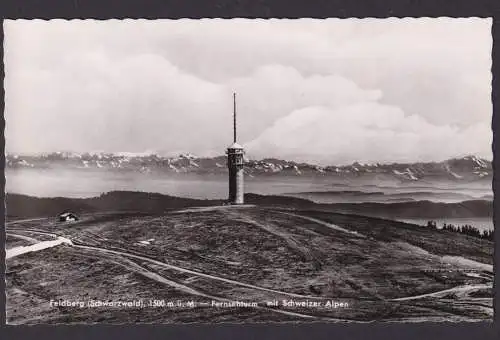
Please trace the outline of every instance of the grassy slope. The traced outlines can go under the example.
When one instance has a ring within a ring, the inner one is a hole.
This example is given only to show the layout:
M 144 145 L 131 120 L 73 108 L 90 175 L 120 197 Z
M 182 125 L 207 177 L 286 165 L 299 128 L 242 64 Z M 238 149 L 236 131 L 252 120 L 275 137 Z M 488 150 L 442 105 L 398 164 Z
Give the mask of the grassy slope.
M 62 234 L 82 243 L 139 254 L 170 264 L 285 292 L 352 301 L 353 307 L 348 310 L 316 311 L 301 311 L 355 320 L 394 319 L 406 317 L 438 317 L 463 316 L 482 319 L 489 318 L 480 308 L 466 310 L 462 301 L 448 300 L 444 303 L 438 299 L 392 303 L 386 299 L 422 294 L 469 283 L 484 283 L 486 278 L 472 278 L 466 275 L 460 265 L 443 263 L 441 255 L 459 256 L 489 264 L 493 262 L 493 242 L 456 233 L 423 228 L 408 224 L 371 217 L 338 213 L 338 205 L 321 205 L 299 198 L 246 194 L 246 202 L 258 206 L 233 209 L 195 210 L 185 213 L 175 212 L 180 208 L 221 205 L 223 201 L 189 199 L 142 192 L 112 192 L 94 198 L 80 199 L 58 198 L 37 198 L 7 193 L 7 213 L 10 220 L 43 216 L 50 217 L 44 221 L 29 221 L 14 223 L 13 228 L 41 228 Z M 173 313 L 166 310 L 120 311 L 46 309 L 46 299 L 51 297 L 62 298 L 83 294 L 82 298 L 162 297 L 170 299 L 192 298 L 126 269 L 131 265 L 119 266 L 119 258 L 104 259 L 102 255 L 91 252 L 79 255 L 60 247 L 12 259 L 8 264 L 7 290 L 9 319 L 13 322 L 74 322 L 95 321 L 120 322 L 153 321 L 164 322 L 263 320 L 286 320 L 290 318 L 267 312 L 243 311 L 236 313 L 226 310 L 208 309 L 195 312 Z M 231 299 L 263 300 L 283 297 L 204 278 L 198 278 L 152 265 L 138 264 L 176 282 L 188 281 L 191 288 Z M 82 220 L 72 224 L 57 223 L 52 217 L 66 209 L 82 214 Z M 362 234 L 364 238 L 330 228 L 302 217 L 322 220 Z M 151 245 L 145 246 L 138 241 L 152 239 Z M 93 214 L 111 211 L 115 214 Z M 421 207 L 431 209 L 424 203 Z
M 394 242 L 403 241 L 423 249 L 434 254 L 441 255 L 463 256 L 481 262 L 491 264 L 493 263 L 493 242 L 491 241 L 454 232 L 437 229 L 433 229 L 418 227 L 414 225 L 401 222 L 377 218 L 312 210 L 299 212 L 302 214 L 312 216 L 364 234 L 384 242 Z
M 118 214 L 107 216 L 84 215 L 80 222 L 67 224 L 54 221 L 20 222 L 13 226 L 36 227 L 59 233 L 84 243 L 146 256 L 166 263 L 285 292 L 351 301 L 353 306 L 347 310 L 305 310 L 304 312 L 356 320 L 393 319 L 404 317 L 440 317 L 463 316 L 482 319 L 489 317 L 479 309 L 464 310 L 463 303 L 433 300 L 390 303 L 387 299 L 422 294 L 469 283 L 482 283 L 484 279 L 467 277 L 458 265 L 450 266 L 442 262 L 440 255 L 460 255 L 491 264 L 493 247 L 491 242 L 473 239 L 463 235 L 430 230 L 398 222 L 325 212 L 260 206 L 232 209 L 192 210 L 184 213 L 173 211 L 153 216 L 139 216 L 132 214 Z M 104 260 L 101 255 L 91 252 L 84 254 L 91 259 L 55 248 L 44 252 L 14 259 L 7 266 L 12 273 L 8 279 L 8 304 L 15 305 L 25 303 L 28 295 L 34 307 L 29 313 L 11 310 L 12 320 L 23 322 L 39 314 L 54 318 L 50 322 L 100 321 L 119 322 L 140 320 L 166 322 L 241 320 L 256 320 L 260 314 L 267 320 L 285 320 L 280 316 L 268 313 L 244 314 L 221 314 L 222 310 L 211 309 L 191 313 L 177 314 L 162 310 L 146 310 L 144 315 L 134 311 L 109 312 L 90 310 L 41 310 L 47 297 L 71 297 L 77 292 L 87 298 L 161 296 L 169 299 L 188 298 L 184 294 L 135 274 L 130 274 Z M 139 263 L 171 280 L 188 283 L 193 289 L 233 299 L 263 300 L 282 297 L 204 278 L 192 280 L 192 276 L 152 265 Z M 299 217 L 304 216 L 330 222 L 365 235 L 365 239 Z M 153 239 L 147 247 L 138 241 Z M 291 211 L 299 216 L 285 214 Z M 444 272 L 428 272 L 436 269 Z M 18 296 L 20 290 L 26 295 Z M 42 272 L 46 267 L 52 270 Z

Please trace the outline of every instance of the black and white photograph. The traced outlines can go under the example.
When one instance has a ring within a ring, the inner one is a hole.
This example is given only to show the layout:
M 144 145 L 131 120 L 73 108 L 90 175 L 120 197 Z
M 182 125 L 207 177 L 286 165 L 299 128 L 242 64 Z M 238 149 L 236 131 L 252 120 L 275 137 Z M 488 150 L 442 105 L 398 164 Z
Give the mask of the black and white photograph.
M 220 19 L 4 20 L 5 158 L 5 278 L 6 318 L 8 325 L 69 324 L 311 323 L 400 323 L 493 321 L 493 254 L 494 250 L 492 140 L 492 18 Z

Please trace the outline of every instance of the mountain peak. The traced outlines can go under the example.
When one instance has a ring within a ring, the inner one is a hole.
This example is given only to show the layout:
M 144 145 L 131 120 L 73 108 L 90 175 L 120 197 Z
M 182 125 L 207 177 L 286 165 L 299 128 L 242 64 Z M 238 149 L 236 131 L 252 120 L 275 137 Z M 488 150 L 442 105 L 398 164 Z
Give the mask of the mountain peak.
M 323 166 L 271 158 L 259 160 L 247 160 L 245 170 L 249 177 L 264 176 L 327 176 L 338 177 L 347 179 L 351 177 L 379 180 L 387 179 L 402 181 L 438 180 L 442 179 L 454 181 L 469 181 L 480 180 L 491 177 L 493 173 L 491 162 L 473 155 L 468 155 L 461 158 L 454 158 L 440 162 L 433 162 L 370 164 L 357 161 L 350 165 L 340 166 Z M 6 165 L 7 169 L 24 168 L 62 168 L 106 170 L 135 171 L 147 174 L 152 173 L 169 173 L 224 174 L 228 171 L 225 162 L 225 156 L 209 157 L 200 158 L 193 154 L 186 152 L 181 153 L 176 157 L 164 157 L 152 152 L 134 153 L 125 152 L 115 153 L 91 153 L 55 152 L 36 156 L 26 156 L 10 153 L 6 154 Z

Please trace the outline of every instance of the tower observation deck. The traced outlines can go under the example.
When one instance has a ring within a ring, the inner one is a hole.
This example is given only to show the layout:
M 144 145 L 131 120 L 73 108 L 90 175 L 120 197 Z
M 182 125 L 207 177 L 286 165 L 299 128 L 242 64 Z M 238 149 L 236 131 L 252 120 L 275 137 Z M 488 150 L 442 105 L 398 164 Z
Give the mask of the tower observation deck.
M 233 92 L 233 143 L 227 149 L 227 164 L 229 171 L 229 195 L 228 200 L 230 204 L 243 204 L 244 202 L 244 148 L 237 143 L 236 116 L 236 94 Z

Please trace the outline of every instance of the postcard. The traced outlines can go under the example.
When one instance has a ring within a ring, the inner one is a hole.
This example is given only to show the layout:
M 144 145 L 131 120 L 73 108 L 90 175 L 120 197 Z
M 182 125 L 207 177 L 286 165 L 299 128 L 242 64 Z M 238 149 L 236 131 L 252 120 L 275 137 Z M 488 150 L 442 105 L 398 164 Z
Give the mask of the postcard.
M 491 58 L 491 18 L 435 18 L 338 19 L 4 20 L 6 180 L 6 316 L 8 324 L 139 324 L 332 322 L 336 323 L 493 321 L 493 234 Z

